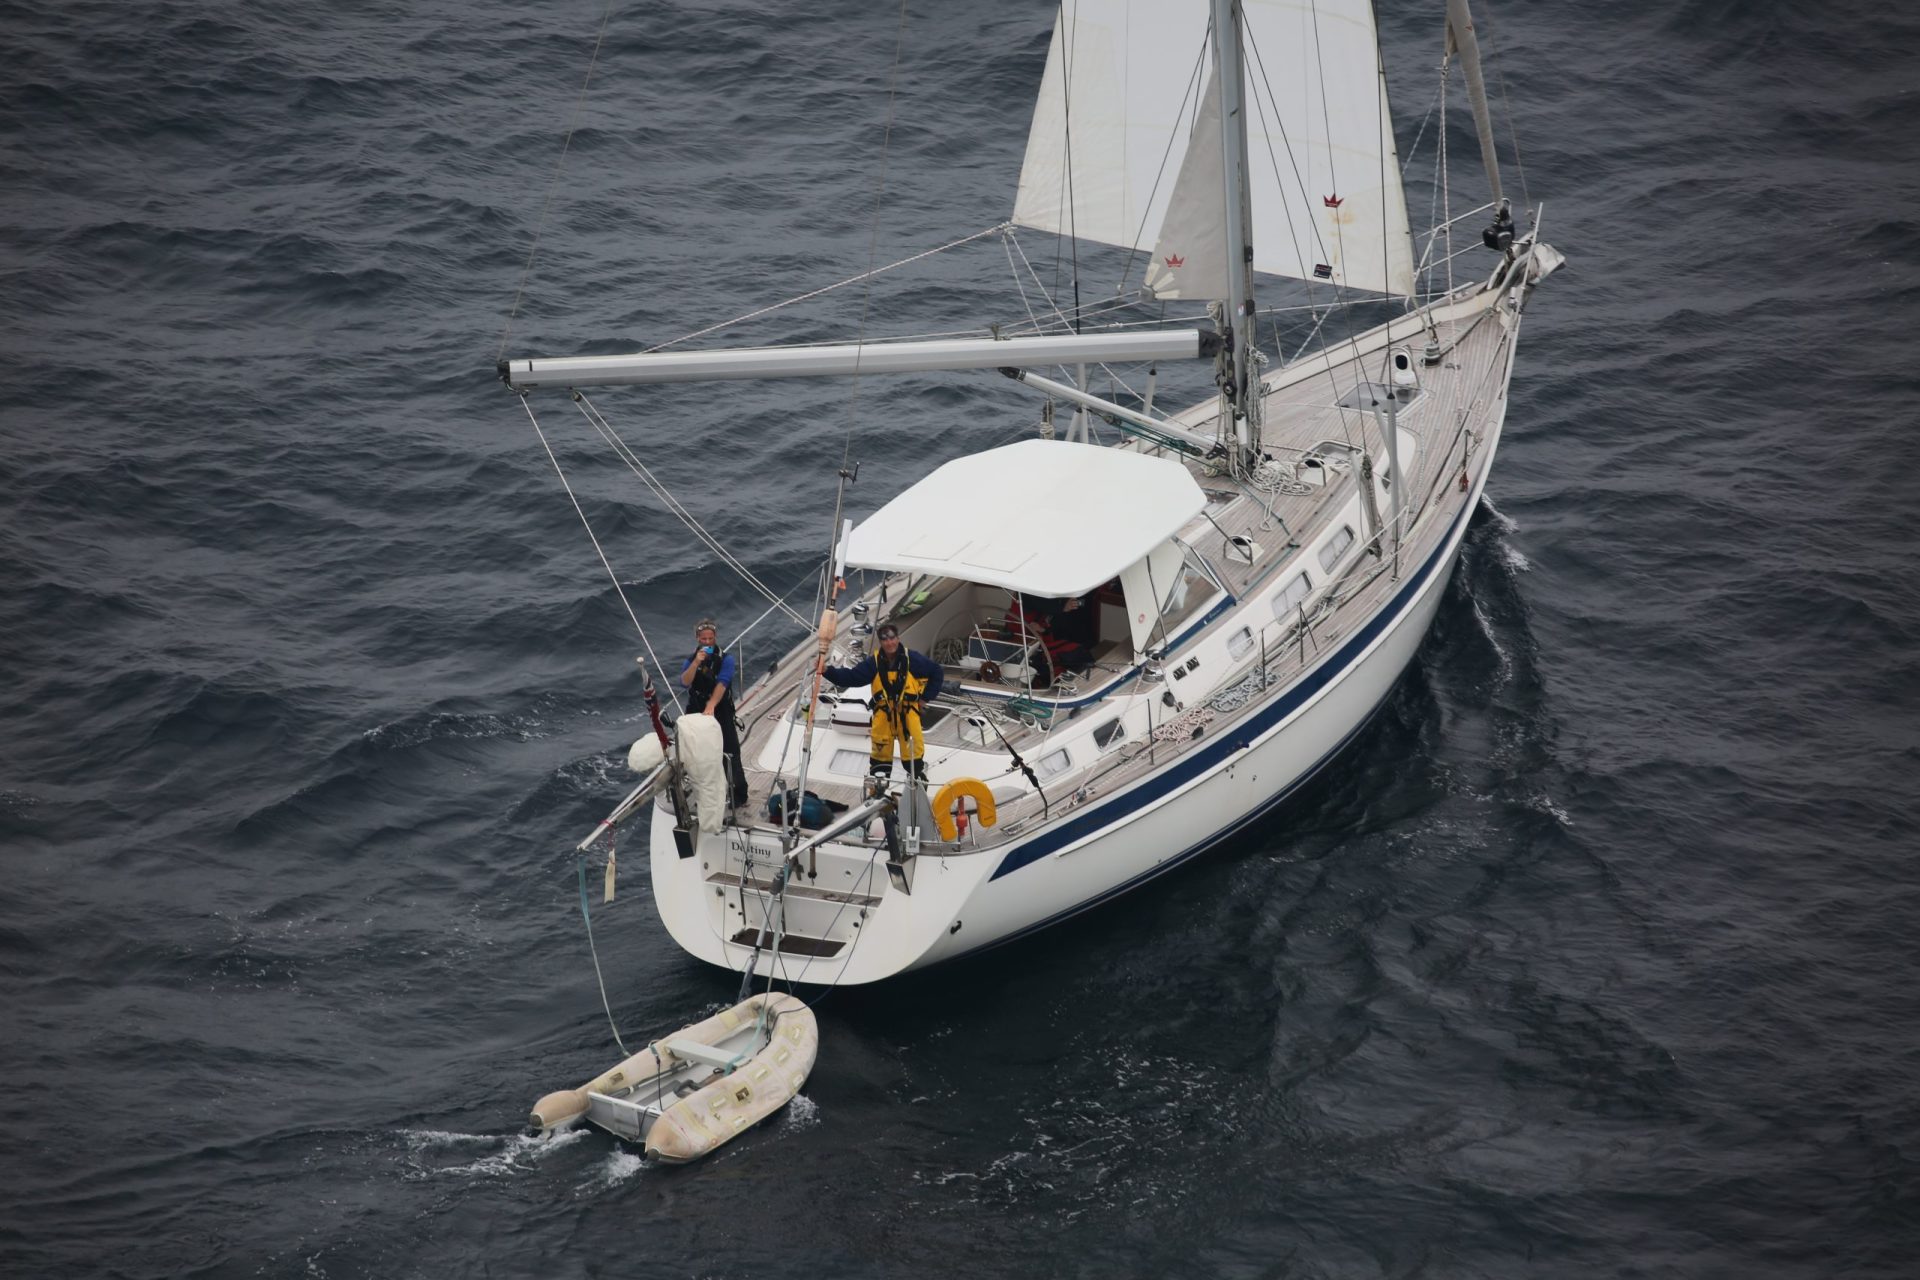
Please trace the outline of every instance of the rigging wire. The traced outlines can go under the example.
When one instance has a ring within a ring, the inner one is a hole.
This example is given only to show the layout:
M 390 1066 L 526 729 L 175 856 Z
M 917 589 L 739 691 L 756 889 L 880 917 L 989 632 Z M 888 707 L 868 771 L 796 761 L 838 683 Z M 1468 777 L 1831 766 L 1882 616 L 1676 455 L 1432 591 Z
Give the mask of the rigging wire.
M 1443 55 L 1441 67 L 1442 87 L 1437 135 L 1437 165 L 1439 172 L 1441 207 L 1446 244 L 1446 256 L 1443 264 L 1446 274 L 1446 296 L 1451 297 L 1454 291 L 1454 275 L 1453 222 L 1450 203 L 1450 171 L 1448 157 L 1447 108 L 1451 74 L 1451 58 Z M 1450 344 L 1459 341 L 1457 322 L 1451 319 L 1448 322 Z
M 1337 171 L 1338 156 L 1331 139 L 1332 114 L 1327 101 L 1327 78 L 1324 62 L 1324 53 L 1319 34 L 1317 0 L 1310 6 L 1311 20 L 1314 33 L 1314 57 L 1321 103 L 1324 139 L 1327 151 L 1327 162 L 1337 198 L 1339 190 L 1339 179 Z M 1350 330 L 1348 335 L 1354 354 L 1353 363 L 1356 369 L 1354 389 L 1362 387 L 1366 380 L 1357 341 L 1358 335 Z M 1336 217 L 1335 224 L 1336 244 L 1344 262 L 1344 226 Z M 1338 416 L 1343 436 L 1349 445 L 1353 445 L 1351 425 L 1346 414 Z M 1338 393 L 1341 389 L 1330 360 L 1327 367 L 1330 382 Z
M 690 531 L 744 581 L 771 604 L 786 611 L 793 620 L 804 628 L 811 624 L 796 612 L 720 543 L 665 486 L 616 432 L 583 392 L 575 390 L 573 398 L 589 422 L 616 453 Z
M 1323 138 L 1326 147 L 1329 172 L 1334 188 L 1333 195 L 1338 199 L 1340 188 L 1338 169 L 1338 156 L 1331 139 L 1332 115 L 1327 101 L 1326 76 L 1318 23 L 1318 0 L 1309 6 L 1313 38 L 1316 75 L 1321 103 Z M 1342 221 L 1335 217 L 1335 241 L 1344 261 L 1344 234 Z
M 1267 92 L 1264 101 L 1257 94 L 1252 95 L 1256 106 L 1260 110 L 1263 126 L 1267 125 L 1266 104 L 1273 103 L 1274 123 L 1265 129 L 1269 162 L 1278 182 L 1282 177 L 1277 157 L 1272 148 L 1271 137 L 1277 132 L 1288 158 L 1295 184 L 1304 201 L 1307 195 L 1307 188 L 1298 157 L 1294 153 L 1292 142 L 1284 127 L 1285 118 L 1270 80 L 1257 42 L 1249 39 L 1247 43 L 1260 74 L 1260 82 Z M 1281 207 L 1288 223 L 1289 237 L 1297 259 L 1304 264 L 1305 256 L 1301 251 L 1299 232 L 1293 220 L 1293 207 L 1290 201 L 1281 201 Z M 1329 256 L 1316 223 L 1309 221 L 1308 226 L 1314 246 L 1323 258 Z M 1315 287 L 1312 279 L 1304 279 L 1310 301 L 1314 299 Z M 1338 282 L 1332 284 L 1337 298 L 1344 298 L 1344 291 Z
M 1440 233 L 1439 215 L 1443 173 L 1435 172 L 1430 192 L 1427 247 L 1422 258 L 1425 279 L 1424 292 L 1430 301 L 1434 298 L 1435 290 L 1434 276 L 1437 265 L 1430 260 Z M 1440 130 L 1436 135 L 1435 165 L 1437 170 L 1444 166 L 1445 97 L 1450 72 L 1443 58 L 1434 102 L 1428 109 L 1429 118 L 1437 111 L 1440 117 Z M 1424 135 L 1427 121 L 1423 119 L 1420 134 Z M 1412 163 L 1414 156 L 1409 153 L 1408 164 Z M 1416 149 L 1420 140 L 1416 137 Z
M 654 649 L 582 507 L 524 393 L 519 397 L 532 425 L 588 536 L 654 666 L 678 707 L 684 710 L 675 682 L 669 679 L 667 671 Z
M 1013 252 L 1018 249 L 1020 257 L 1042 298 L 1064 326 L 1071 327 L 1071 323 L 1048 292 L 1032 266 L 1016 236 L 1010 233 L 1002 239 L 1007 249 L 1010 267 L 1024 307 L 1035 332 L 1044 334 L 1050 327 L 1052 322 L 1042 322 L 1035 313 L 1018 270 L 1012 266 Z M 1071 377 L 1063 366 L 1056 366 L 1059 371 L 1071 381 Z
M 876 177 L 873 218 L 870 232 L 869 261 L 857 338 L 864 343 L 871 307 L 872 292 L 871 281 L 878 252 L 878 238 L 881 226 L 890 156 L 891 135 L 894 124 L 899 70 L 903 51 L 908 9 L 907 0 L 901 0 L 896 31 L 896 45 L 889 75 L 886 118 L 883 134 L 879 171 Z M 856 364 L 848 409 L 848 417 L 843 449 L 842 469 L 850 463 L 851 439 L 862 383 Z M 838 543 L 841 502 L 837 496 L 830 548 Z M 845 479 L 843 475 L 839 495 L 844 497 Z
M 1179 110 L 1155 175 L 1154 183 L 1142 208 L 1141 219 L 1123 266 L 1116 290 L 1123 290 L 1135 259 L 1140 253 L 1140 243 L 1144 237 L 1149 214 L 1166 173 L 1167 163 L 1174 145 L 1183 136 L 1179 127 L 1181 121 L 1187 119 L 1187 103 L 1194 101 L 1195 120 L 1203 106 L 1197 97 L 1204 92 L 1200 85 L 1200 71 L 1205 64 L 1209 48 L 1209 35 L 1203 32 L 1199 48 Z M 1146 271 L 1143 267 L 1143 286 Z
M 876 181 L 872 229 L 870 233 L 869 263 L 857 338 L 864 343 L 872 298 L 871 279 L 878 251 L 878 238 L 883 215 L 888 161 L 897 100 L 897 88 L 908 14 L 907 0 L 901 0 L 893 61 L 889 74 L 886 122 L 883 134 L 880 169 Z M 843 439 L 843 458 L 839 470 L 828 548 L 828 571 L 822 575 L 816 598 L 816 613 L 823 617 L 836 604 L 839 588 L 833 562 L 841 540 L 841 524 L 846 491 L 851 478 L 851 444 L 862 382 L 856 362 Z M 817 663 L 824 661 L 824 652 L 817 660 L 810 682 L 806 732 L 803 740 L 800 769 L 794 788 L 799 792 L 798 801 L 790 806 L 784 848 L 789 854 L 798 838 L 811 760 L 813 730 L 817 711 L 821 677 Z M 760 938 L 768 937 L 777 943 L 778 935 L 756 933 L 755 945 L 745 970 L 744 991 L 761 951 Z M 768 908 L 771 912 L 774 899 L 783 898 L 786 878 L 793 868 L 783 865 L 779 887 L 769 900 Z M 776 944 L 775 963 L 780 963 Z M 769 991 L 773 980 L 769 971 Z
M 1489 46 L 1487 61 L 1493 62 L 1500 89 L 1516 169 L 1522 192 L 1522 204 L 1524 209 L 1531 210 L 1532 206 L 1518 140 L 1514 114 L 1504 79 L 1503 60 L 1499 58 L 1497 51 L 1491 48 L 1493 41 L 1489 38 L 1487 42 Z M 1481 0 L 1482 12 L 1490 15 L 1490 7 L 1486 0 Z M 1487 35 L 1491 38 L 1491 29 L 1487 28 Z
M 1376 123 L 1376 142 L 1379 146 L 1378 181 L 1382 194 L 1387 191 L 1387 155 L 1395 146 L 1388 110 L 1390 98 L 1387 89 L 1384 56 L 1381 46 L 1377 18 L 1374 24 L 1374 54 L 1379 89 L 1375 97 Z M 1381 243 L 1383 288 L 1391 289 L 1392 232 L 1387 229 L 1387 219 L 1383 208 Z M 1415 300 L 1411 295 L 1416 291 L 1410 272 L 1408 310 L 1413 308 Z M 1406 247 L 1411 267 L 1412 243 L 1409 229 Z M 1400 198 L 1400 208 L 1404 219 L 1405 201 L 1403 187 Z M 1391 357 L 1383 355 L 1383 380 L 1387 361 Z
M 554 172 L 549 180 L 526 263 L 504 326 L 496 359 L 504 359 L 514 320 L 535 262 L 540 240 L 558 181 L 562 173 L 584 100 L 591 82 L 613 9 L 614 0 L 608 0 L 593 47 L 580 91 L 577 95 Z
M 677 337 L 644 349 L 643 354 L 652 353 L 690 341 L 863 281 L 989 236 L 1005 232 L 1012 224 L 1003 222 L 878 268 L 874 268 L 825 286 Z
M 1401 175 L 1403 180 L 1411 167 L 1428 126 L 1431 122 L 1440 97 L 1441 92 L 1437 91 L 1434 99 L 1429 102 L 1413 141 L 1407 153 L 1407 158 L 1401 163 Z
M 1284 127 L 1284 117 L 1257 44 L 1249 39 L 1248 47 L 1252 49 L 1255 64 L 1259 71 L 1261 86 L 1265 88 L 1268 100 L 1274 105 L 1275 125 L 1288 158 L 1296 186 L 1305 200 L 1309 194 L 1298 156 L 1294 152 L 1293 144 Z M 1333 362 L 1329 357 L 1324 372 L 1336 402 L 1344 393 Z M 1335 306 L 1342 308 L 1358 304 L 1348 299 L 1346 287 L 1335 278 L 1331 282 L 1335 297 Z M 1287 218 L 1290 237 L 1294 238 L 1295 253 L 1304 264 L 1304 256 L 1299 254 L 1299 244 L 1289 201 L 1280 201 Z M 1310 221 L 1309 226 L 1314 244 L 1323 258 L 1332 261 L 1317 223 Z M 1325 101 L 1325 76 L 1316 38 L 1316 66 L 1320 71 L 1323 118 L 1326 114 Z M 1268 147 L 1269 161 L 1273 166 L 1277 180 L 1281 176 L 1277 156 L 1272 150 L 1270 129 Z M 1320 315 L 1306 341 L 1310 342 L 1324 324 L 1326 317 Z M 1305 281 L 1309 302 L 1317 302 L 1313 282 Z M 1253 96 L 1265 122 L 1265 106 L 1256 92 Z M 1332 146 L 1329 138 L 1329 165 L 1332 165 Z M 1304 341 L 1296 358 L 1307 349 Z M 1313 18 L 1317 32 L 1317 5 Z M 1346 420 L 1343 414 L 1341 419 L 1344 430 Z
M 1003 239 L 1007 248 L 1009 263 L 1033 332 L 1045 335 L 1051 326 L 1051 322 L 1042 322 L 1035 313 L 1019 275 L 1019 269 L 1012 264 L 1013 253 L 1017 249 L 1037 290 L 1063 326 L 1079 331 L 1078 319 L 1070 319 L 1068 313 L 1062 312 L 1057 303 L 1048 293 L 1015 235 L 1010 230 Z M 1091 316 L 1125 308 L 1135 304 L 1126 300 L 1101 302 L 1083 311 L 1076 309 L 1075 316 Z M 1058 369 L 1063 379 L 1077 386 L 1077 376 L 1060 364 Z M 1097 366 L 1111 378 L 1117 377 L 1107 363 L 1101 361 Z
M 769 607 L 731 639 L 725 648 L 738 649 L 749 634 L 776 611 L 784 609 L 789 618 L 794 620 L 806 630 L 807 625 L 804 619 L 800 619 L 791 608 L 786 608 L 783 602 L 809 580 L 817 580 L 820 574 L 830 569 L 832 565 L 828 562 L 821 566 L 809 569 L 782 594 L 779 601 Z
M 1062 36 L 1061 84 L 1064 155 L 1063 182 L 1065 186 L 1068 233 L 1066 239 L 1072 262 L 1072 280 L 1076 312 L 1079 305 L 1077 213 L 1073 169 L 1073 139 L 1071 123 L 1071 106 L 1074 56 L 1072 51 L 1077 39 L 1069 40 L 1063 31 Z M 1062 18 L 1068 27 L 1077 28 L 1077 6 L 1066 0 L 1062 8 Z M 1055 278 L 1056 290 L 1059 281 L 1060 249 L 1056 240 Z M 1072 7 L 1076 12 L 1070 17 L 1067 11 Z

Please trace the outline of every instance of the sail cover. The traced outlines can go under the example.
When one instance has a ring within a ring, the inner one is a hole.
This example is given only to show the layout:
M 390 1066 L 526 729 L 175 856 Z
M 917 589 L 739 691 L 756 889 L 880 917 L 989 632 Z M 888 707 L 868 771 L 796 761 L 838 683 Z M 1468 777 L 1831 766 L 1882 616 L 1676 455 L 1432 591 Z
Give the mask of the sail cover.
M 1019 225 L 1154 253 L 1147 286 L 1166 298 L 1225 296 L 1220 143 L 1207 0 L 1065 0 L 1056 23 L 1012 216 Z M 1245 0 L 1248 164 L 1256 271 L 1386 293 L 1410 294 L 1414 287 L 1412 246 L 1370 0 Z

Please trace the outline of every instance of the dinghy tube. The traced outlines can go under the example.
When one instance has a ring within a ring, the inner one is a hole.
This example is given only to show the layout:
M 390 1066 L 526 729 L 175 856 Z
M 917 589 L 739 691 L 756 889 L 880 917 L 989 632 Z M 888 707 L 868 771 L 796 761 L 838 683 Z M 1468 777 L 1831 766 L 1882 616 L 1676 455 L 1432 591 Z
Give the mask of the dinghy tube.
M 534 1105 L 529 1120 L 532 1131 L 544 1134 L 571 1127 L 583 1119 L 622 1138 L 644 1144 L 647 1155 L 665 1163 L 688 1163 L 709 1153 L 789 1103 L 804 1084 L 818 1055 L 818 1028 L 813 1014 L 801 1000 L 786 994 L 761 994 L 661 1039 L 578 1088 L 549 1093 Z

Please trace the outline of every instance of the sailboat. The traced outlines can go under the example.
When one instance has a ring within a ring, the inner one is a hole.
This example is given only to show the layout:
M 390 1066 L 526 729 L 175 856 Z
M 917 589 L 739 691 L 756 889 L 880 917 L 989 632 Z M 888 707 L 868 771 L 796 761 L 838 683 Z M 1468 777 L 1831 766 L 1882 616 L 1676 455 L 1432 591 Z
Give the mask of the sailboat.
M 835 520 L 817 627 L 738 697 L 747 804 L 736 808 L 711 781 L 715 735 L 659 732 L 634 758 L 644 776 L 579 848 L 650 812 L 651 894 L 668 933 L 691 956 L 751 976 L 759 966 L 807 984 L 869 983 L 1020 939 L 1143 885 L 1263 822 L 1355 740 L 1410 662 L 1438 607 L 1501 441 L 1522 318 L 1535 287 L 1564 261 L 1504 194 L 1468 0 L 1445 0 L 1443 66 L 1463 69 L 1491 200 L 1437 221 L 1415 253 L 1372 6 L 1365 0 L 1073 0 L 1058 13 L 1009 226 L 1148 254 L 1140 296 L 1202 310 L 1204 326 L 1148 330 L 1097 321 L 987 337 L 502 360 L 499 374 L 518 395 L 687 380 L 996 370 L 1072 413 L 1062 426 L 1047 413 L 1032 438 L 945 461 L 861 522 Z M 871 655 L 883 627 L 942 666 L 944 692 L 923 710 L 925 771 L 869 771 L 870 690 L 823 685 L 818 669 Z M 1305 281 L 1325 315 L 1359 302 L 1391 308 L 1385 321 L 1286 360 L 1262 345 L 1257 276 Z M 1189 360 L 1209 365 L 1217 394 L 1170 414 L 1144 396 L 1099 395 L 1088 370 Z M 1080 651 L 1070 665 L 1030 620 L 1074 611 Z

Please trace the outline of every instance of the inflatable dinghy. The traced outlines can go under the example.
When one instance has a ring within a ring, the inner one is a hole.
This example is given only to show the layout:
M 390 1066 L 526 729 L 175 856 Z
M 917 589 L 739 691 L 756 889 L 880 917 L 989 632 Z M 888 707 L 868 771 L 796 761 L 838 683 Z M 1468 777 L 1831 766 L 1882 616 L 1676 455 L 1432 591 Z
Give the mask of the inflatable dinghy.
M 702 1157 L 784 1106 L 802 1087 L 817 1057 L 818 1035 L 816 1018 L 803 1002 L 788 994 L 761 994 L 655 1042 L 580 1088 L 548 1094 L 535 1104 L 529 1120 L 534 1131 L 544 1133 L 569 1128 L 583 1119 L 623 1139 L 644 1144 L 647 1155 L 667 1163 L 685 1163 Z

